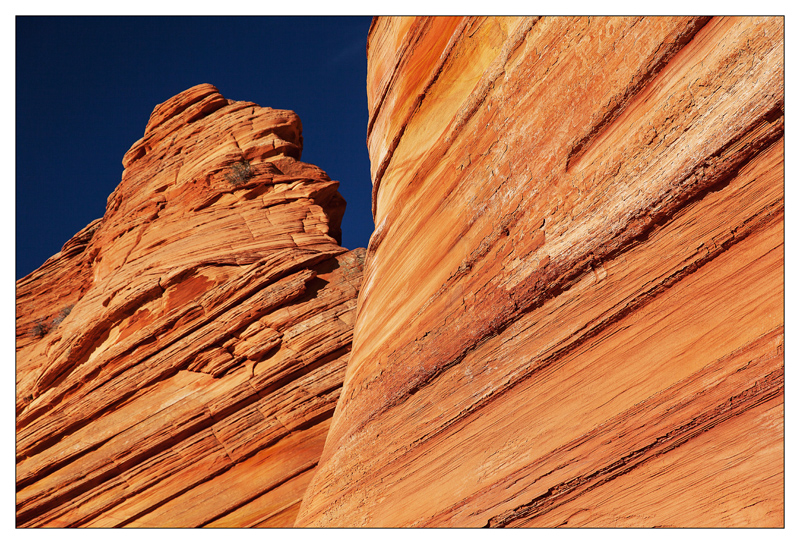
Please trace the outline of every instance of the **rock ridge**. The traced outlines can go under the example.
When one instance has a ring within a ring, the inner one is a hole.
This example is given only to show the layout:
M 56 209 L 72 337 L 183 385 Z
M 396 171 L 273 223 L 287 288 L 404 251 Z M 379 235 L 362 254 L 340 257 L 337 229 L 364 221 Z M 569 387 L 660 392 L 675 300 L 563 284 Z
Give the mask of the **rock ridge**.
M 318 167 L 301 162 L 302 126 L 296 113 L 225 99 L 213 85 L 203 84 L 180 93 L 154 109 L 142 138 L 124 155 L 122 181 L 109 197 L 105 214 L 77 234 L 42 267 L 17 282 L 17 526 L 102 527 L 292 526 L 303 492 L 317 464 L 340 389 L 352 339 L 352 327 L 364 253 L 340 247 L 340 223 L 346 205 L 334 182 Z
M 374 231 L 367 249 L 342 249 L 340 225 L 345 206 L 337 185 L 318 167 L 301 162 L 303 126 L 295 113 L 227 99 L 211 84 L 196 85 L 155 107 L 140 138 L 122 158 L 125 171 L 101 218 L 84 227 L 40 268 L 17 282 L 17 525 L 21 527 L 780 527 L 784 525 L 784 20 L 779 17 L 483 17 L 374 17 L 367 36 L 368 149 L 371 165 Z
M 318 526 L 777 526 L 783 525 L 783 144 L 784 122 L 783 25 L 781 18 L 731 17 L 409 17 L 375 19 L 368 35 L 369 148 L 372 168 L 375 231 L 368 247 L 352 355 L 318 472 L 307 490 L 296 524 Z

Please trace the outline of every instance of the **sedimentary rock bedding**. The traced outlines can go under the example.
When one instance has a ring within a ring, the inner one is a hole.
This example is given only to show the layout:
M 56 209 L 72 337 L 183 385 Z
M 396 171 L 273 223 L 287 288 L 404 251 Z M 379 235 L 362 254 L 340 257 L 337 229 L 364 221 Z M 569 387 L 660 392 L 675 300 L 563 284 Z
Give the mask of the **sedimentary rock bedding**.
M 182 526 L 291 526 L 323 446 L 348 359 L 364 250 L 349 251 L 339 246 L 339 225 L 345 206 L 334 182 L 318 167 L 300 161 L 302 123 L 294 113 L 226 99 L 211 85 L 198 85 L 155 107 L 143 137 L 125 154 L 122 181 L 109 198 L 105 215 L 82 230 L 42 267 L 17 282 L 17 526 Z
M 784 257 L 783 140 L 784 123 L 783 22 L 781 18 L 634 17 L 614 18 L 377 18 L 368 36 L 369 151 L 372 166 L 375 231 L 369 245 L 358 306 L 352 354 L 319 467 L 307 489 L 295 524 L 321 526 L 718 526 L 779 526 L 783 525 L 783 261 Z
M 125 154 L 122 181 L 109 198 L 105 216 L 87 225 L 39 269 L 17 282 L 17 526 L 162 527 L 336 526 L 409 527 L 776 527 L 784 524 L 784 89 L 783 18 L 768 17 L 378 17 L 367 35 L 368 146 L 373 184 L 372 205 L 376 228 L 366 251 L 340 248 L 343 200 L 323 170 L 300 161 L 303 128 L 295 113 L 226 99 L 211 85 L 196 86 L 155 107 L 141 139 Z

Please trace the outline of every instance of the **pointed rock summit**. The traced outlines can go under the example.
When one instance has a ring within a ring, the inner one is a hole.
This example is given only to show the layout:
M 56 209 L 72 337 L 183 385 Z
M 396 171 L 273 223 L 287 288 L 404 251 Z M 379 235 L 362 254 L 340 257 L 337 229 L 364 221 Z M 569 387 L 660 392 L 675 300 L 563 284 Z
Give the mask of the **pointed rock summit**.
M 363 251 L 340 248 L 340 222 L 346 206 L 337 185 L 318 167 L 301 162 L 302 126 L 297 114 L 224 98 L 213 85 L 203 84 L 184 91 L 154 109 L 142 138 L 124 155 L 122 181 L 109 198 L 104 216 L 88 225 L 37 270 L 17 282 L 17 522 L 19 526 L 292 526 L 303 492 L 317 464 L 340 390 L 350 350 L 356 301 L 362 273 Z

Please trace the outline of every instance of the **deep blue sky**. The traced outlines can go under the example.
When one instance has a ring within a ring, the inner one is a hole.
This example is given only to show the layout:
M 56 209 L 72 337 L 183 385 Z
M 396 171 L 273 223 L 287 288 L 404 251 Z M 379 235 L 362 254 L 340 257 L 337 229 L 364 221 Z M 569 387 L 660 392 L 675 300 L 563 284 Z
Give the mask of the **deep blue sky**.
M 103 215 L 107 197 L 121 181 L 123 155 L 141 135 L 155 105 L 200 82 L 214 84 L 226 98 L 251 101 L 263 106 L 294 110 L 302 118 L 304 139 L 303 161 L 317 165 L 340 183 L 340 192 L 348 203 L 342 226 L 345 248 L 366 247 L 374 225 L 370 209 L 371 185 L 366 144 L 367 111 L 366 94 L 366 41 L 370 17 L 16 17 L 16 279 L 23 277 L 60 250 L 62 245 L 89 222 Z

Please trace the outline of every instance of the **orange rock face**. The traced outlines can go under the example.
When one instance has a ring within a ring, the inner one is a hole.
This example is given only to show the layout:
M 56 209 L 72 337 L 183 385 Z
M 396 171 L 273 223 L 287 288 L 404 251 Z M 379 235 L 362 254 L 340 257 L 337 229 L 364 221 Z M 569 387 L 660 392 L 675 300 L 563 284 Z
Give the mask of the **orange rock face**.
M 109 198 L 105 216 L 87 226 L 40 268 L 17 283 L 17 526 L 292 526 L 301 498 L 320 457 L 349 356 L 364 250 L 348 251 L 339 246 L 339 226 L 345 205 L 334 182 L 319 168 L 299 161 L 302 147 L 301 124 L 295 113 L 224 99 L 212 85 L 197 85 L 155 108 L 143 136 L 125 156 L 122 182 Z
M 319 467 L 307 490 L 295 524 L 322 526 L 717 526 L 783 526 L 784 263 L 783 139 L 784 125 L 783 22 L 782 18 L 378 18 L 368 37 L 369 150 L 372 164 L 375 231 L 368 248 L 351 358 Z

